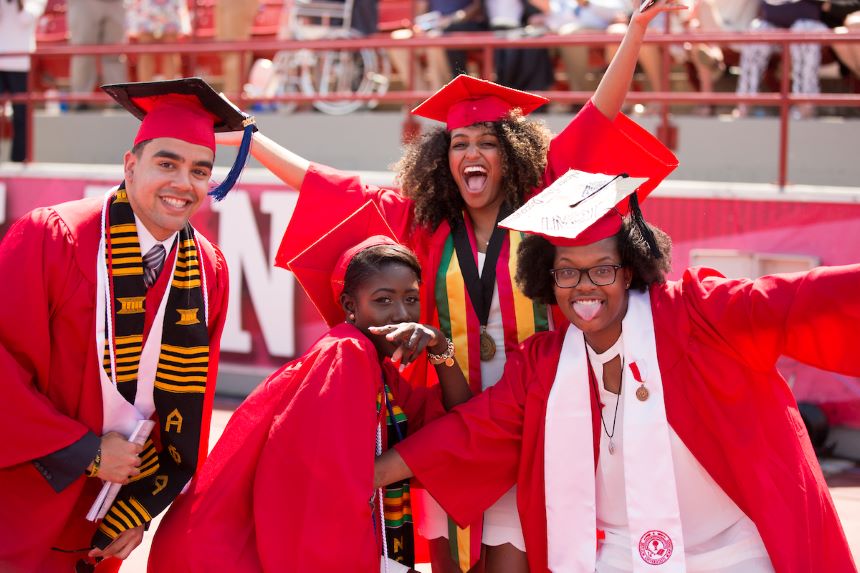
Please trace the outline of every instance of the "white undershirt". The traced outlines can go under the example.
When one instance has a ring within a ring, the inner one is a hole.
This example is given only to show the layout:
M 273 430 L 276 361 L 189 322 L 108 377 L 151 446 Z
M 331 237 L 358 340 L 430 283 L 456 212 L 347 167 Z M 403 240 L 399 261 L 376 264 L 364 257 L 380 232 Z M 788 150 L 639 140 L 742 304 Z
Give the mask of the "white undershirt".
M 151 248 L 160 243 L 165 249 L 165 253 L 168 255 L 173 245 L 173 242 L 178 235 L 178 231 L 175 232 L 166 239 L 162 241 L 156 240 L 146 227 L 142 221 L 135 214 L 135 220 L 140 248 L 142 256 L 147 254 Z
M 774 571 L 756 526 L 725 493 L 696 459 L 670 426 L 670 440 L 678 494 L 678 499 L 688 572 L 729 573 L 770 573 Z M 609 454 L 607 433 L 601 424 L 600 454 L 595 478 L 597 527 L 605 532 L 606 536 L 598 551 L 596 569 L 597 573 L 613 573 L 632 570 L 631 553 L 625 493 L 623 445 L 623 416 L 624 400 L 619 404 L 613 437 L 615 453 Z M 591 364 L 596 378 L 601 402 L 605 405 L 602 411 L 607 430 L 613 434 L 613 421 L 618 396 L 606 390 L 602 382 L 603 367 L 595 352 L 587 346 Z M 623 340 L 617 346 L 618 352 L 623 354 Z M 603 363 L 612 358 L 604 353 Z

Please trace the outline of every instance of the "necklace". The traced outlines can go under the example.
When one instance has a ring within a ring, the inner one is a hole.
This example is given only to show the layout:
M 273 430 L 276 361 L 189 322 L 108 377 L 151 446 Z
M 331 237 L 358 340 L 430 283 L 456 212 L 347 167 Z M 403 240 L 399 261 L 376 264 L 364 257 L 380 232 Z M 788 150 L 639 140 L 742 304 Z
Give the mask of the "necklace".
M 603 414 L 603 407 L 600 408 L 600 415 L 603 428 L 609 440 L 608 447 L 609 452 L 611 455 L 615 453 L 614 437 L 616 426 L 619 402 L 622 398 L 623 376 L 622 377 L 621 384 L 617 398 L 613 417 L 611 433 L 608 429 Z M 600 404 L 600 397 L 595 378 L 594 376 L 588 376 L 591 380 L 596 399 Z M 622 372 L 623 370 L 623 358 L 622 360 Z
M 601 365 L 601 375 L 602 377 L 603 367 L 617 356 L 621 356 L 621 372 L 622 374 L 614 412 L 611 433 L 608 429 L 603 415 L 603 407 L 600 408 L 600 414 L 602 426 L 608 438 L 608 448 L 610 455 L 615 453 L 614 437 L 616 426 L 619 403 L 622 398 L 624 359 L 622 352 L 623 344 L 621 336 L 608 350 L 599 354 L 593 351 L 590 346 L 586 346 L 589 354 L 593 359 Z M 596 377 L 591 370 L 589 376 L 596 401 L 601 404 L 600 395 L 597 385 Z

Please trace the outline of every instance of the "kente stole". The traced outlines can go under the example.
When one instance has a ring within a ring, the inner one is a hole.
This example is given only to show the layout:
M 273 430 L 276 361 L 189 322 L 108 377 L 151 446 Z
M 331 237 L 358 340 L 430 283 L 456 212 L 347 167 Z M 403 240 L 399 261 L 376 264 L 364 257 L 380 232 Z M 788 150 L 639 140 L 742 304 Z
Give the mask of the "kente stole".
M 383 508 L 386 538 L 389 558 L 412 568 L 415 562 L 413 524 L 411 505 L 410 480 L 406 479 L 384 487 Z M 386 449 L 390 449 L 407 435 L 407 419 L 405 414 L 395 401 L 392 393 L 387 384 L 383 384 L 387 399 L 383 401 L 382 391 L 377 395 L 377 416 L 383 408 L 387 410 L 385 414 L 387 437 Z M 373 522 L 377 523 L 378 516 Z
M 458 363 L 474 394 L 482 392 L 480 361 L 480 324 L 467 292 L 457 258 L 453 238 L 450 234 L 445 242 L 440 263 L 437 271 L 435 293 L 439 322 L 442 332 L 453 342 Z M 548 330 L 547 308 L 525 296 L 514 283 L 517 261 L 517 249 L 525 234 L 517 231 L 509 231 L 501 249 L 496 268 L 496 287 L 498 291 L 503 323 L 505 349 L 515 348 L 524 340 L 536 332 Z M 479 521 L 464 529 L 459 528 L 449 517 L 449 542 L 452 558 L 465 572 L 479 560 L 483 525 Z M 476 239 L 469 217 L 463 216 L 475 260 L 477 261 Z
M 93 541 L 96 546 L 104 547 L 122 532 L 150 521 L 173 501 L 197 469 L 204 397 L 208 373 L 209 347 L 205 286 L 205 276 L 202 272 L 200 254 L 193 227 L 187 224 L 179 233 L 174 276 L 165 294 L 167 298 L 153 396 L 159 426 L 160 448 L 149 438 L 141 454 L 141 473 L 123 487 L 96 532 Z M 106 235 L 105 256 L 112 304 L 105 339 L 103 368 L 124 398 L 131 403 L 135 401 L 146 311 L 146 288 L 143 281 L 142 259 L 135 220 L 125 189 L 122 185 L 111 200 L 105 218 Z M 170 272 L 166 265 L 161 272 Z

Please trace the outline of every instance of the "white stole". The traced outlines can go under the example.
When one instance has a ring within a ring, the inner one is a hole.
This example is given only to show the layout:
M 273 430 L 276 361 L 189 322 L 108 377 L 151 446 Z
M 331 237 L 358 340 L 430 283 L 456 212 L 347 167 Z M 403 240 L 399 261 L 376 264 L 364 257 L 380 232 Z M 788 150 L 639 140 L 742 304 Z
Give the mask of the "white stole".
M 102 236 L 99 246 L 97 263 L 96 308 L 96 326 L 95 341 L 99 363 L 99 370 L 102 393 L 103 417 L 102 434 L 112 431 L 116 431 L 127 437 L 131 435 L 139 420 L 149 419 L 155 410 L 153 390 L 160 351 L 164 316 L 170 288 L 166 289 L 142 350 L 138 370 L 137 388 L 134 404 L 129 403 L 117 388 L 115 381 L 116 373 L 116 363 L 111 366 L 112 378 L 108 377 L 102 364 L 106 337 L 105 328 L 108 310 L 111 306 L 107 264 L 105 258 L 105 246 L 106 236 L 109 232 L 104 226 L 104 213 L 109 207 L 109 202 L 116 188 L 106 194 L 102 222 Z M 172 283 L 177 258 L 175 256 L 168 284 Z M 201 256 L 201 275 L 203 266 Z
M 622 386 L 623 412 L 623 448 L 627 510 L 634 573 L 683 573 L 686 569 L 680 516 L 670 442 L 670 430 L 667 422 L 649 295 L 631 290 L 622 329 L 627 335 L 624 340 L 624 365 Z M 555 379 L 548 398 L 545 425 L 545 484 L 549 569 L 556 572 L 594 573 L 596 561 L 596 517 L 594 451 L 590 387 L 584 335 L 572 324 L 566 333 Z M 635 396 L 639 384 L 628 365 L 635 363 L 650 394 L 647 400 L 641 401 Z

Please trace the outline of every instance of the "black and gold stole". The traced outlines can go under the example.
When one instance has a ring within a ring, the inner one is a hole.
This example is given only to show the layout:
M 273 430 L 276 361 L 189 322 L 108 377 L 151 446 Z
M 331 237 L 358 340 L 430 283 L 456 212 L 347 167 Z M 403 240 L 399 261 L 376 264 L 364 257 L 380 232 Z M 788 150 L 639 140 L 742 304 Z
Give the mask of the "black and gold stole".
M 413 524 L 411 501 L 410 480 L 406 479 L 383 487 L 383 509 L 385 528 L 385 536 L 389 558 L 412 568 L 415 564 Z M 391 448 L 403 439 L 407 434 L 407 419 L 405 413 L 396 403 L 392 392 L 383 380 L 385 396 L 380 392 L 377 397 L 377 415 L 384 408 L 387 437 L 387 449 Z
M 202 272 L 200 255 L 191 224 L 187 224 L 179 233 L 175 274 L 165 294 L 168 298 L 165 309 L 159 356 L 153 394 L 160 434 L 160 448 L 150 438 L 141 454 L 141 474 L 122 488 L 96 532 L 93 542 L 96 547 L 105 547 L 123 531 L 146 523 L 168 506 L 191 478 L 197 467 L 201 426 L 204 416 L 203 409 L 208 370 L 209 340 L 206 319 L 205 277 Z M 105 216 L 105 260 L 112 306 L 107 318 L 103 367 L 124 398 L 133 404 L 136 396 L 146 309 L 146 288 L 143 281 L 142 259 L 134 215 L 125 190 L 123 185 L 110 200 Z

